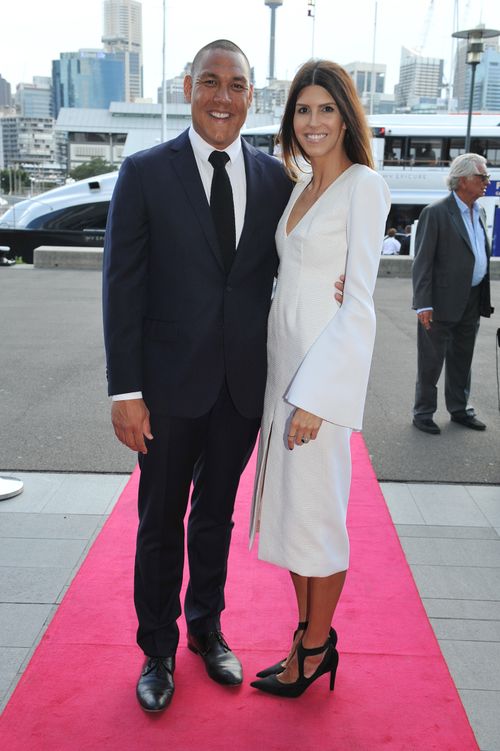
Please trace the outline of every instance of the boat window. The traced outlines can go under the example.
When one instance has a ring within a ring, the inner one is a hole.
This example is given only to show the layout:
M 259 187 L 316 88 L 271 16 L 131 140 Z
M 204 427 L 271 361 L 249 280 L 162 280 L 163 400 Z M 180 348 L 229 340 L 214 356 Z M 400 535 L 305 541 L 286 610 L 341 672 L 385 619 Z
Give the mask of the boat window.
M 69 207 L 52 212 L 36 218 L 27 225 L 29 229 L 65 230 L 78 231 L 90 229 L 99 229 L 104 230 L 106 226 L 107 217 L 109 206 L 109 201 L 102 201 L 93 203 Z
M 403 142 L 402 138 L 389 136 L 385 138 L 384 149 L 384 165 L 398 165 L 403 163 Z
M 410 159 L 410 163 L 416 166 L 425 166 L 427 167 L 440 165 L 442 157 L 442 141 L 440 138 L 420 137 L 411 137 L 409 140 L 409 150 L 408 155 Z
M 471 138 L 470 152 L 482 155 L 487 160 L 488 166 L 496 167 L 500 167 L 500 138 Z M 450 141 L 450 160 L 454 159 L 458 155 L 465 152 L 465 138 L 452 138 Z
M 424 204 L 400 204 L 394 203 L 391 207 L 387 221 L 387 227 L 393 227 L 402 232 L 407 225 L 412 225 L 414 221 L 418 219 L 425 206 Z
M 461 137 L 462 138 L 450 138 L 449 158 L 449 162 L 453 161 L 458 155 L 465 152 L 465 138 Z
M 489 138 L 484 140 L 484 150 L 481 152 L 475 152 L 480 153 L 487 159 L 488 166 L 500 167 L 500 138 Z

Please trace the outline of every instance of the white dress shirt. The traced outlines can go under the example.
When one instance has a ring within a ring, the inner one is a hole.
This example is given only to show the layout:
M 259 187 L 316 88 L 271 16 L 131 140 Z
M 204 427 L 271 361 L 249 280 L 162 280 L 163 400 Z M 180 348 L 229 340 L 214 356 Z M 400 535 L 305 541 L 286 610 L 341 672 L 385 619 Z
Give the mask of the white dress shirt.
M 243 153 L 240 136 L 224 150 L 228 154 L 229 160 L 226 165 L 226 170 L 230 179 L 233 195 L 235 222 L 236 248 L 238 245 L 243 228 L 246 206 L 246 177 Z M 210 155 L 215 149 L 201 138 L 191 125 L 188 134 L 207 199 L 209 203 L 214 169 L 208 160 Z M 122 394 L 112 395 L 112 400 L 116 401 L 142 398 L 142 392 L 138 391 Z

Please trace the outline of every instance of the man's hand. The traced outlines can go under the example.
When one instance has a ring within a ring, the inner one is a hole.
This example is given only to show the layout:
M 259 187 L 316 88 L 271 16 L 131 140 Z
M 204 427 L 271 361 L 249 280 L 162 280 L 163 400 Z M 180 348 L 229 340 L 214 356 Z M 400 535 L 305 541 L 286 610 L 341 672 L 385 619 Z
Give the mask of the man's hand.
M 322 418 L 315 415 L 300 408 L 297 408 L 292 417 L 287 438 L 288 448 L 293 451 L 294 445 L 300 446 L 307 443 L 311 440 L 315 440 L 322 423 Z
M 340 275 L 339 281 L 335 282 L 335 288 L 339 291 L 335 293 L 335 299 L 338 303 L 342 304 L 343 300 L 343 292 L 344 288 L 345 276 L 344 274 Z
M 143 399 L 127 399 L 127 400 L 112 401 L 111 418 L 115 433 L 119 441 L 134 451 L 146 454 L 147 450 L 144 438 L 153 439 L 151 432 L 149 411 L 147 408 Z
M 417 314 L 419 322 L 423 325 L 426 330 L 430 330 L 431 327 L 433 311 L 431 310 L 425 310 Z

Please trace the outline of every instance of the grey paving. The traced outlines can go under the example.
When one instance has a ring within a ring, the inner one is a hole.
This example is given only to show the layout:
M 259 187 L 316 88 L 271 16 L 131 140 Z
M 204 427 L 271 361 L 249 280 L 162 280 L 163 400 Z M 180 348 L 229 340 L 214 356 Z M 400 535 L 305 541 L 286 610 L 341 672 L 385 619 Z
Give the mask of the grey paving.
M 37 514 L 27 512 L 23 513 L 22 524 L 19 524 L 19 518 L 17 513 L 5 511 L 0 518 L 0 537 L 18 537 L 52 539 L 88 539 L 103 519 L 100 515 L 67 514 L 53 514 L 49 513 Z M 17 505 L 21 506 L 22 498 L 20 497 Z
M 455 642 L 461 641 L 470 642 L 500 642 L 500 619 L 485 619 L 479 620 L 458 618 L 454 619 L 450 618 L 431 618 L 430 620 L 436 635 L 440 641 L 445 640 Z
M 498 704 L 498 694 L 496 691 L 480 690 L 470 690 L 460 689 L 459 693 L 468 716 L 474 729 L 476 736 L 481 739 L 481 751 L 497 751 L 500 747 L 500 714 Z
M 118 473 L 131 471 L 136 461 L 135 455 L 116 441 L 110 424 L 102 336 L 102 318 L 100 298 L 101 274 L 97 271 L 45 270 L 32 268 L 22 271 L 13 266 L 0 276 L 0 319 L 2 323 L 2 342 L 0 354 L 0 421 L 3 436 L 9 436 L 8 441 L 0 440 L 0 469 L 17 470 Z
M 52 604 L 0 603 L 0 647 L 24 647 L 31 648 L 40 633 L 41 629 L 48 624 L 52 610 Z
M 13 647 L 0 647 L 0 696 L 6 694 L 13 681 L 17 678 L 19 667 L 23 662 L 29 652 L 29 648 Z
M 0 568 L 0 603 L 31 603 L 36 604 L 56 602 L 59 594 L 67 582 L 72 572 L 72 567 L 52 568 L 34 568 L 30 566 L 18 567 L 10 564 Z
M 500 490 L 499 486 L 399 483 L 382 483 L 381 487 L 429 619 L 482 751 L 499 751 L 500 744 L 500 537 L 496 528 L 500 507 Z
M 0 502 L 0 710 L 4 707 L 40 638 L 43 634 L 94 540 L 128 480 L 128 475 L 105 475 L 38 473 L 19 472 L 15 475 L 23 480 L 25 488 L 22 495 Z
M 480 567 L 476 567 L 417 565 L 413 564 L 412 569 L 413 575 L 422 598 L 439 598 L 481 600 L 500 600 L 499 581 L 499 573 L 497 568 L 488 569 Z
M 365 414 L 363 433 L 371 455 L 375 471 L 379 480 L 424 483 L 447 483 L 500 485 L 500 415 L 498 404 L 495 357 L 496 349 L 496 331 L 499 325 L 500 281 L 492 282 L 492 297 L 498 312 L 489 319 L 482 318 L 476 345 L 472 371 L 471 401 L 479 416 L 488 426 L 483 434 L 450 422 L 444 403 L 443 377 L 438 387 L 438 408 L 435 418 L 442 429 L 441 435 L 435 436 L 422 433 L 412 426 L 411 418 L 416 372 L 416 315 L 411 309 L 411 280 L 379 278 L 376 285 L 377 335 Z

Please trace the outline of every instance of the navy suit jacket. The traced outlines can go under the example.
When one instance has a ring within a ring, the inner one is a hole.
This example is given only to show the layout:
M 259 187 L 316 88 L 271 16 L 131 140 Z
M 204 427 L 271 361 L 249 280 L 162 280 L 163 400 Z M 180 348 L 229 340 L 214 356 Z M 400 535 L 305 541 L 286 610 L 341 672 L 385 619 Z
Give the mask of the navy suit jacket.
M 225 380 L 237 410 L 249 419 L 261 415 L 265 383 L 267 322 L 272 286 L 278 263 L 275 245 L 275 230 L 293 187 L 279 162 L 242 141 L 247 185 L 247 198 L 244 225 L 231 270 L 226 276 L 212 218 L 187 131 L 175 139 L 127 158 L 122 165 L 111 203 L 105 239 L 103 278 L 103 309 L 109 395 L 141 390 L 150 412 L 191 419 L 206 413 L 215 402 Z

